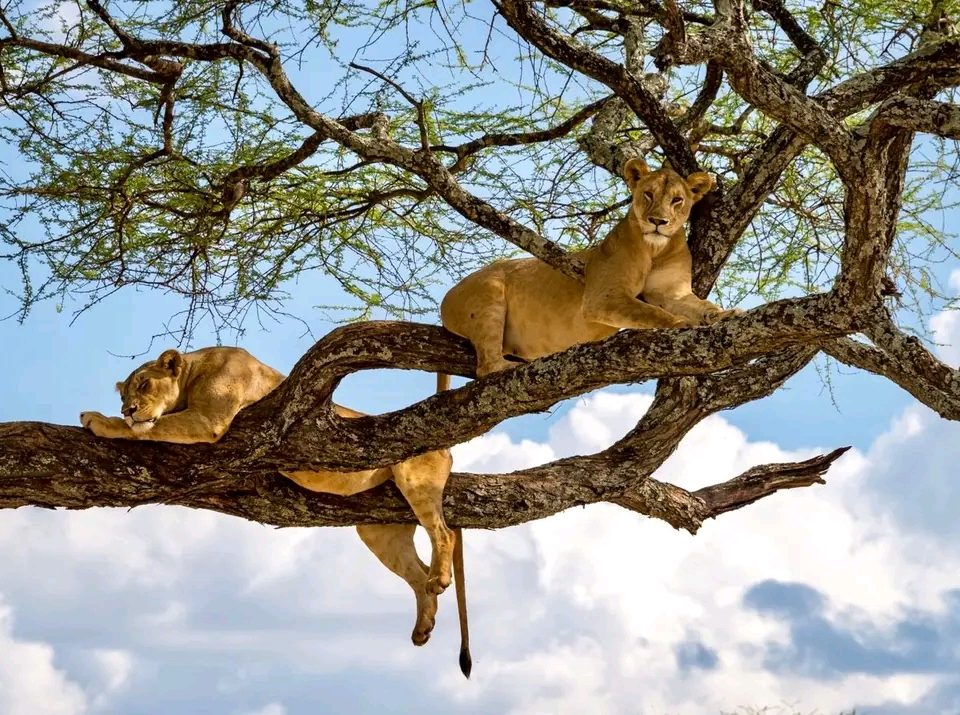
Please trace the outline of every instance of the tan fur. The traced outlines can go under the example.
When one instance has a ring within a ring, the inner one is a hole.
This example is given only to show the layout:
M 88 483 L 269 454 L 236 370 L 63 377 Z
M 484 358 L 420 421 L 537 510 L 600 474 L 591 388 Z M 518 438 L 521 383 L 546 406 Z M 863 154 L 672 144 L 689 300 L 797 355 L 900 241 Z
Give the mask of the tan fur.
M 215 347 L 182 354 L 172 349 L 138 368 L 123 382 L 116 384 L 122 398 L 122 411 L 126 418 L 107 417 L 97 412 L 82 412 L 80 423 L 99 437 L 158 441 L 185 444 L 217 441 L 224 435 L 238 411 L 264 397 L 281 383 L 285 377 L 240 348 Z M 355 494 L 393 479 L 431 539 L 432 557 L 429 568 L 419 560 L 413 541 L 414 525 L 359 525 L 358 535 L 383 564 L 407 582 L 416 596 L 417 616 L 412 638 L 416 646 L 427 642 L 434 626 L 438 595 L 450 584 L 455 535 L 445 522 L 442 511 L 442 493 L 453 464 L 448 450 L 439 450 L 415 457 L 390 467 L 352 472 L 316 471 L 280 472 L 307 490 L 344 495 Z M 359 417 L 363 414 L 335 404 L 335 411 L 345 418 Z
M 582 343 L 602 339 L 623 328 L 669 328 L 703 324 L 733 313 L 693 295 L 691 281 L 692 262 L 683 226 L 693 205 L 713 187 L 713 178 L 699 171 L 684 179 L 667 167 L 651 172 L 641 159 L 630 159 L 623 170 L 633 198 L 629 211 L 600 245 L 578 253 L 585 264 L 585 280 L 582 284 L 535 258 L 496 262 L 469 275 L 448 292 L 440 305 L 443 327 L 472 341 L 478 355 L 477 377 L 516 365 L 504 356 L 513 356 L 526 362 Z

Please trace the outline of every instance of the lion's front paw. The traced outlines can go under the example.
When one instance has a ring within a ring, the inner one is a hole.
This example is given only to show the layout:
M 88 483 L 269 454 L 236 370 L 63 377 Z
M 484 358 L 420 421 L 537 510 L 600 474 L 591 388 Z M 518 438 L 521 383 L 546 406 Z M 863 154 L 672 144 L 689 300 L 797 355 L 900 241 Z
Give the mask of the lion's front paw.
M 81 425 L 97 436 L 108 438 L 124 437 L 129 430 L 123 421 L 107 417 L 100 413 L 95 411 L 82 412 L 80 416 Z M 116 426 L 119 421 L 120 427 Z
M 87 429 L 92 429 L 92 423 L 99 421 L 105 421 L 107 418 L 99 412 L 93 411 L 85 411 L 80 413 L 80 421 L 82 426 Z
M 695 326 L 695 323 L 684 317 L 680 316 L 675 316 L 674 321 L 667 327 L 674 328 L 686 328 Z

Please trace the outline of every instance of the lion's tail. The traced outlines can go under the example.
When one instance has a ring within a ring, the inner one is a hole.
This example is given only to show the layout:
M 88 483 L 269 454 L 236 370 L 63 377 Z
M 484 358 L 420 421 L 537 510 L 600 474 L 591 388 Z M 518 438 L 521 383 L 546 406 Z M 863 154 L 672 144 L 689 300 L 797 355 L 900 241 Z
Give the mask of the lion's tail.
M 437 373 L 436 377 L 437 379 L 437 393 L 439 393 L 450 389 L 451 381 L 451 377 L 449 374 L 441 373 Z
M 459 659 L 460 670 L 469 679 L 472 668 L 472 660 L 469 648 L 469 635 L 463 550 L 463 529 L 454 528 L 455 540 L 453 559 L 453 567 L 461 640 Z M 450 389 L 451 379 L 450 375 L 443 373 L 437 373 L 437 392 L 439 393 Z
M 472 666 L 472 660 L 469 648 L 469 635 L 466 598 L 466 590 L 463 553 L 463 530 L 457 527 L 455 534 L 456 541 L 454 547 L 453 566 L 458 614 L 460 627 L 461 643 L 459 658 L 460 668 L 466 678 L 470 677 Z

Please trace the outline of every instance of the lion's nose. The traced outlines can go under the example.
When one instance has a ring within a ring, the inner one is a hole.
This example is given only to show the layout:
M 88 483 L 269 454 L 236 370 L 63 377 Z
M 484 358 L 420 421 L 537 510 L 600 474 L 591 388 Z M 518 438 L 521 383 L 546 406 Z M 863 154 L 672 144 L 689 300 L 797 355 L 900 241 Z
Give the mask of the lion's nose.
M 654 217 L 648 217 L 649 221 L 656 226 L 660 226 L 665 225 L 669 222 L 667 219 L 658 218 Z
M 133 405 L 122 409 L 122 416 L 132 416 L 137 410 L 137 405 Z

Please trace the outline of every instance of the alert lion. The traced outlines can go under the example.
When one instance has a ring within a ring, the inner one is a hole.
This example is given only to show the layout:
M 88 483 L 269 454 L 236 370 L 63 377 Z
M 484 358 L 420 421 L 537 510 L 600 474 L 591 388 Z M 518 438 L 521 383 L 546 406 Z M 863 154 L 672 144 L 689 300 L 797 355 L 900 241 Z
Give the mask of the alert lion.
M 155 360 L 143 364 L 115 386 L 121 395 L 123 418 L 105 416 L 97 412 L 82 412 L 80 423 L 99 437 L 158 441 L 185 444 L 216 442 L 222 437 L 239 411 L 264 397 L 280 384 L 285 377 L 241 348 L 213 347 L 186 353 L 168 349 Z M 344 495 L 360 493 L 392 478 L 430 538 L 433 552 L 429 568 L 419 559 L 414 544 L 415 524 L 358 525 L 359 537 L 385 566 L 406 581 L 416 595 L 417 617 L 411 640 L 416 646 L 426 643 L 434 627 L 438 596 L 451 582 L 453 567 L 457 572 L 458 605 L 461 615 L 461 668 L 469 675 L 469 655 L 464 602 L 462 549 L 455 549 L 456 534 L 447 527 L 442 511 L 442 493 L 453 463 L 448 450 L 437 450 L 404 461 L 390 467 L 350 472 L 318 471 L 289 471 L 282 474 L 308 490 Z M 338 415 L 352 419 L 363 414 L 334 404 Z
M 669 328 L 704 324 L 737 311 L 725 311 L 692 293 L 692 261 L 683 228 L 692 207 L 714 186 L 711 175 L 698 171 L 685 178 L 666 167 L 652 172 L 641 159 L 631 159 L 624 165 L 624 176 L 633 196 L 630 209 L 599 245 L 577 253 L 585 265 L 585 279 L 582 284 L 534 257 L 496 262 L 465 277 L 446 294 L 440 306 L 443 327 L 471 341 L 477 351 L 477 377 L 516 365 L 507 356 L 526 362 L 582 343 L 602 339 L 623 328 Z

